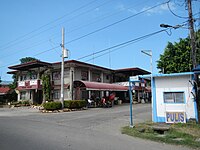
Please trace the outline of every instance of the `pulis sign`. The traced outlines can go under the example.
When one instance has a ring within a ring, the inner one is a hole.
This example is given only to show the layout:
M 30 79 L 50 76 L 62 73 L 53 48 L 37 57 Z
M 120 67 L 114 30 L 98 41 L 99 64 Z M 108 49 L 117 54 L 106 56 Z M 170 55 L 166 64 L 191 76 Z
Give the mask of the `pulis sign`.
M 186 122 L 185 113 L 186 112 L 166 112 L 166 123 L 185 123 Z

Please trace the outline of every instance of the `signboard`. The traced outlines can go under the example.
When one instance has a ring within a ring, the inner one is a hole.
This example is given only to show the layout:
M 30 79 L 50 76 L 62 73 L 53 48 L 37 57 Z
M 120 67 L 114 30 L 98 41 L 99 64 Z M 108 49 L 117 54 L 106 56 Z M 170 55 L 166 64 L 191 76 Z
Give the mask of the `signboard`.
M 19 87 L 23 86 L 22 87 L 25 86 L 25 81 L 18 81 L 18 86 L 21 86 Z
M 37 85 L 37 81 L 39 80 L 30 80 L 30 85 Z
M 129 82 L 116 82 L 118 83 L 113 83 L 118 85 L 127 86 L 128 87 L 129 86 Z
M 129 79 L 130 82 L 140 82 L 139 77 L 140 76 L 130 76 Z
M 185 112 L 166 112 L 166 123 L 186 123 L 186 117 Z

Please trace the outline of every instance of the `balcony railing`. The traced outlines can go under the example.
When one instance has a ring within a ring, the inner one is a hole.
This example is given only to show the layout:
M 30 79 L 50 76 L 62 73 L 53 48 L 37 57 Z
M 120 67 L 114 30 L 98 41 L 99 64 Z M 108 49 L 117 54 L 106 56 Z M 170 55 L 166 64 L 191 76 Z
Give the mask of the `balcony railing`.
M 35 79 L 37 80 L 32 80 L 18 81 L 18 89 L 38 89 L 42 88 L 42 81 L 40 80 Z

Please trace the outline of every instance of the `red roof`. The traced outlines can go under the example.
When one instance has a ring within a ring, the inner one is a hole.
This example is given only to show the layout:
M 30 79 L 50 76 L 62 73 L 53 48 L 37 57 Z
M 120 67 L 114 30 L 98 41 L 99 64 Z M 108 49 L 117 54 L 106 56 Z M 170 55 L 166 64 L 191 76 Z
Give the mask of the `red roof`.
M 87 89 L 88 90 L 94 90 L 109 91 L 127 91 L 128 89 L 128 87 L 123 86 L 115 84 L 103 83 L 97 82 L 81 81 L 74 81 L 75 87 L 83 87 Z
M 7 94 L 10 89 L 9 87 L 0 87 L 0 94 Z
M 37 60 L 33 60 L 35 61 L 32 61 L 16 65 L 12 66 L 10 66 L 7 68 L 21 71 L 27 70 L 31 68 L 36 68 L 46 66 L 50 66 L 53 64 L 45 62 Z
M 74 60 L 68 60 L 64 62 L 67 63 L 73 63 L 81 65 L 84 65 L 90 67 L 95 67 L 101 69 L 112 71 L 114 70 L 107 68 L 96 65 L 91 64 L 80 61 Z M 54 62 L 56 63 L 51 63 L 54 64 L 61 64 L 61 62 Z

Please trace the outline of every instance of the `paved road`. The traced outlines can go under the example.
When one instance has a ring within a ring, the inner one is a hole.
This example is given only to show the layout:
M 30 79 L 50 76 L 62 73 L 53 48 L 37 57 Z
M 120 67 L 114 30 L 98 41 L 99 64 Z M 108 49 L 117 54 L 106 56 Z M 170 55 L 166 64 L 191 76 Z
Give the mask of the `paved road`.
M 120 129 L 122 126 L 129 125 L 129 105 L 124 105 L 122 106 L 116 106 L 113 108 L 96 108 L 90 109 L 83 111 L 78 111 L 62 113 L 39 113 L 38 110 L 23 108 L 3 109 L 5 108 L 0 109 L 0 150 L 37 150 L 35 149 L 44 150 L 162 150 L 176 150 L 187 150 L 188 148 L 149 141 L 144 140 L 127 136 L 120 133 Z M 139 104 L 134 106 L 133 110 L 134 116 L 133 116 L 135 124 L 136 123 L 144 121 L 151 120 L 151 112 L 149 104 Z

